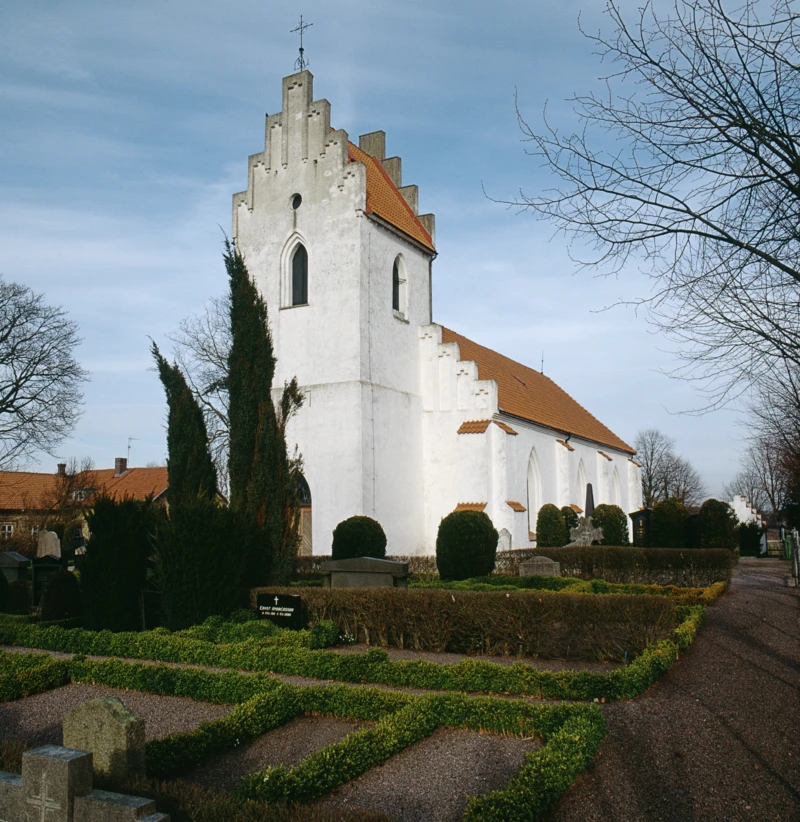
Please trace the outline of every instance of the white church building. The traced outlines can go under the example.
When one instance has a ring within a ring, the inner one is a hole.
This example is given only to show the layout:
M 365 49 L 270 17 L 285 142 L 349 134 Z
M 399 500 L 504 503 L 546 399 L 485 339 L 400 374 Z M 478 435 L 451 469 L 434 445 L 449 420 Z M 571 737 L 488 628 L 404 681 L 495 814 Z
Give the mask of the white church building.
M 384 526 L 389 554 L 433 554 L 440 520 L 454 509 L 485 510 L 500 533 L 500 548 L 534 547 L 537 512 L 545 502 L 582 509 L 591 482 L 595 503 L 615 503 L 628 513 L 641 508 L 641 481 L 634 450 L 546 376 L 433 322 L 431 282 L 435 247 L 434 215 L 418 213 L 418 188 L 402 183 L 400 157 L 385 157 L 385 134 L 380 131 L 361 136 L 357 147 L 343 130 L 331 130 L 329 101 L 313 99 L 311 72 L 302 71 L 283 79 L 282 112 L 267 116 L 264 149 L 249 158 L 247 190 L 233 196 L 233 237 L 267 303 L 277 360 L 275 390 L 296 375 L 306 402 L 288 426 L 287 445 L 302 455 L 309 494 L 303 520 L 303 553 L 329 554 L 334 526 L 354 514 L 371 516 Z

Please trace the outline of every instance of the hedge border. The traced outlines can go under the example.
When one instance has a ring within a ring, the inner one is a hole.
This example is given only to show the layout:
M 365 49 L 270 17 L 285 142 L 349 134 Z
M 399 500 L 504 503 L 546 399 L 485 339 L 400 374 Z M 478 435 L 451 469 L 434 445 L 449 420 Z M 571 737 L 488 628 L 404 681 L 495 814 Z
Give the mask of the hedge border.
M 227 716 L 201 724 L 198 728 L 146 743 L 148 777 L 163 778 L 177 775 L 222 750 L 233 748 L 301 715 L 318 714 L 376 722 L 375 727 L 353 732 L 343 739 L 317 751 L 292 768 L 278 766 L 246 775 L 238 794 L 241 798 L 271 802 L 307 802 L 318 798 L 443 727 L 528 736 L 543 739 L 544 747 L 526 756 L 526 762 L 506 787 L 470 801 L 465 819 L 540 819 L 588 764 L 607 730 L 604 718 L 596 705 L 537 705 L 524 701 L 450 694 L 421 696 L 348 686 L 294 686 L 263 677 L 152 666 L 118 661 L 92 662 L 77 656 L 69 664 L 72 681 L 97 683 L 171 695 L 184 695 L 193 690 L 196 698 L 234 697 L 237 707 Z M 502 816 L 487 816 L 487 809 L 502 808 Z M 524 797 L 525 805 L 518 805 L 518 797 Z
M 0 703 L 14 700 L 19 698 L 54 689 L 67 682 L 67 665 L 64 661 L 41 654 L 19 654 L 0 651 Z
M 387 652 L 379 648 L 372 648 L 362 654 L 345 654 L 301 648 L 267 646 L 252 641 L 238 644 L 247 647 L 225 646 L 216 653 L 207 653 L 200 659 L 176 659 L 171 654 L 166 660 L 155 657 L 156 661 L 177 661 L 223 668 L 267 672 L 343 682 L 382 684 L 431 690 L 455 691 L 575 700 L 612 700 L 637 697 L 662 676 L 678 657 L 679 652 L 690 644 L 705 619 L 704 606 L 677 606 L 679 622 L 671 638 L 650 644 L 628 665 L 606 673 L 579 671 L 541 671 L 521 662 L 505 665 L 493 662 L 467 660 L 457 663 L 439 663 L 424 661 L 390 661 Z M 0 623 L 0 642 L 9 644 L 8 632 Z M 69 651 L 69 648 L 54 648 L 44 643 L 27 646 Z M 26 641 L 35 641 L 26 630 Z

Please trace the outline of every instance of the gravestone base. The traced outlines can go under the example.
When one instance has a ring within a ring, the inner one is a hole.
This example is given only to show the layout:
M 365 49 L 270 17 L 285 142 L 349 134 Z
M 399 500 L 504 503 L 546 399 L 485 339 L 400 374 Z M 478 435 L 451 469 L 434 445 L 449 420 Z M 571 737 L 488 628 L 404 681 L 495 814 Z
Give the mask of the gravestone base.
M 321 564 L 320 569 L 323 576 L 323 587 L 343 588 L 389 587 L 407 588 L 408 582 L 408 563 L 368 557 L 329 561 Z

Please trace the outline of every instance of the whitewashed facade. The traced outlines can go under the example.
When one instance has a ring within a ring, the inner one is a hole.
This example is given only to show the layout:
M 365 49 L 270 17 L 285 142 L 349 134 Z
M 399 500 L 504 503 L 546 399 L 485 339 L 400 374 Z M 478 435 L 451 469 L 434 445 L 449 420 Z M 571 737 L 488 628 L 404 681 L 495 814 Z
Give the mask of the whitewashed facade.
M 233 236 L 267 302 L 277 358 L 275 387 L 296 376 L 307 400 L 287 430 L 290 449 L 296 445 L 303 457 L 312 503 L 313 553 L 328 554 L 334 525 L 355 513 L 375 517 L 387 533 L 389 554 L 433 553 L 439 521 L 459 504 L 482 505 L 501 534 L 501 547 L 529 547 L 538 509 L 545 502 L 583 506 L 587 481 L 593 484 L 595 502 L 615 502 L 629 512 L 641 507 L 641 485 L 632 450 L 544 377 L 433 324 L 431 300 L 432 263 L 435 256 L 433 215 L 417 215 L 417 186 L 402 186 L 400 158 L 386 158 L 382 131 L 363 136 L 356 147 L 343 131 L 330 130 L 330 103 L 313 100 L 311 73 L 304 71 L 283 79 L 283 111 L 267 117 L 264 151 L 249 157 L 248 188 L 233 199 Z M 462 356 L 464 346 L 478 350 L 477 362 Z

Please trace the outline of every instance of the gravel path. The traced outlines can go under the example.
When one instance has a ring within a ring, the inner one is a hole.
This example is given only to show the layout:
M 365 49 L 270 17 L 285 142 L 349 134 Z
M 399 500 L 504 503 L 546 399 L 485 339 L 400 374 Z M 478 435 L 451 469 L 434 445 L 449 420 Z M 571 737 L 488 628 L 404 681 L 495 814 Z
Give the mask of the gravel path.
M 349 734 L 374 723 L 355 722 L 333 717 L 305 716 L 294 720 L 262 736 L 239 749 L 217 756 L 188 774 L 184 778 L 212 789 L 230 791 L 237 787 L 242 776 L 251 772 L 263 770 L 274 765 L 283 764 L 289 767 L 297 764 L 318 750 L 342 739 Z
M 790 564 L 783 560 L 742 558 L 739 563 L 729 592 L 708 610 L 708 620 L 694 643 L 668 673 L 638 700 L 610 704 L 603 709 L 611 729 L 592 764 L 571 786 L 551 816 L 552 822 L 730 822 L 793 822 L 800 818 L 800 590 L 788 586 Z
M 53 690 L 10 702 L 0 704 L 0 737 L 22 741 L 32 746 L 62 743 L 61 722 L 64 714 L 84 702 L 101 697 L 116 696 L 132 711 L 145 719 L 146 738 L 160 738 L 179 731 L 191 730 L 205 720 L 214 719 L 227 714 L 233 706 L 200 701 L 187 698 L 156 695 L 142 692 L 119 690 L 97 685 L 71 684 Z
M 451 822 L 462 818 L 468 795 L 482 795 L 505 785 L 523 765 L 525 753 L 536 749 L 540 742 L 515 737 L 484 734 L 463 730 L 439 729 L 429 737 L 399 753 L 382 765 L 347 783 L 318 802 L 317 806 L 352 810 L 356 808 L 383 811 L 399 822 Z

